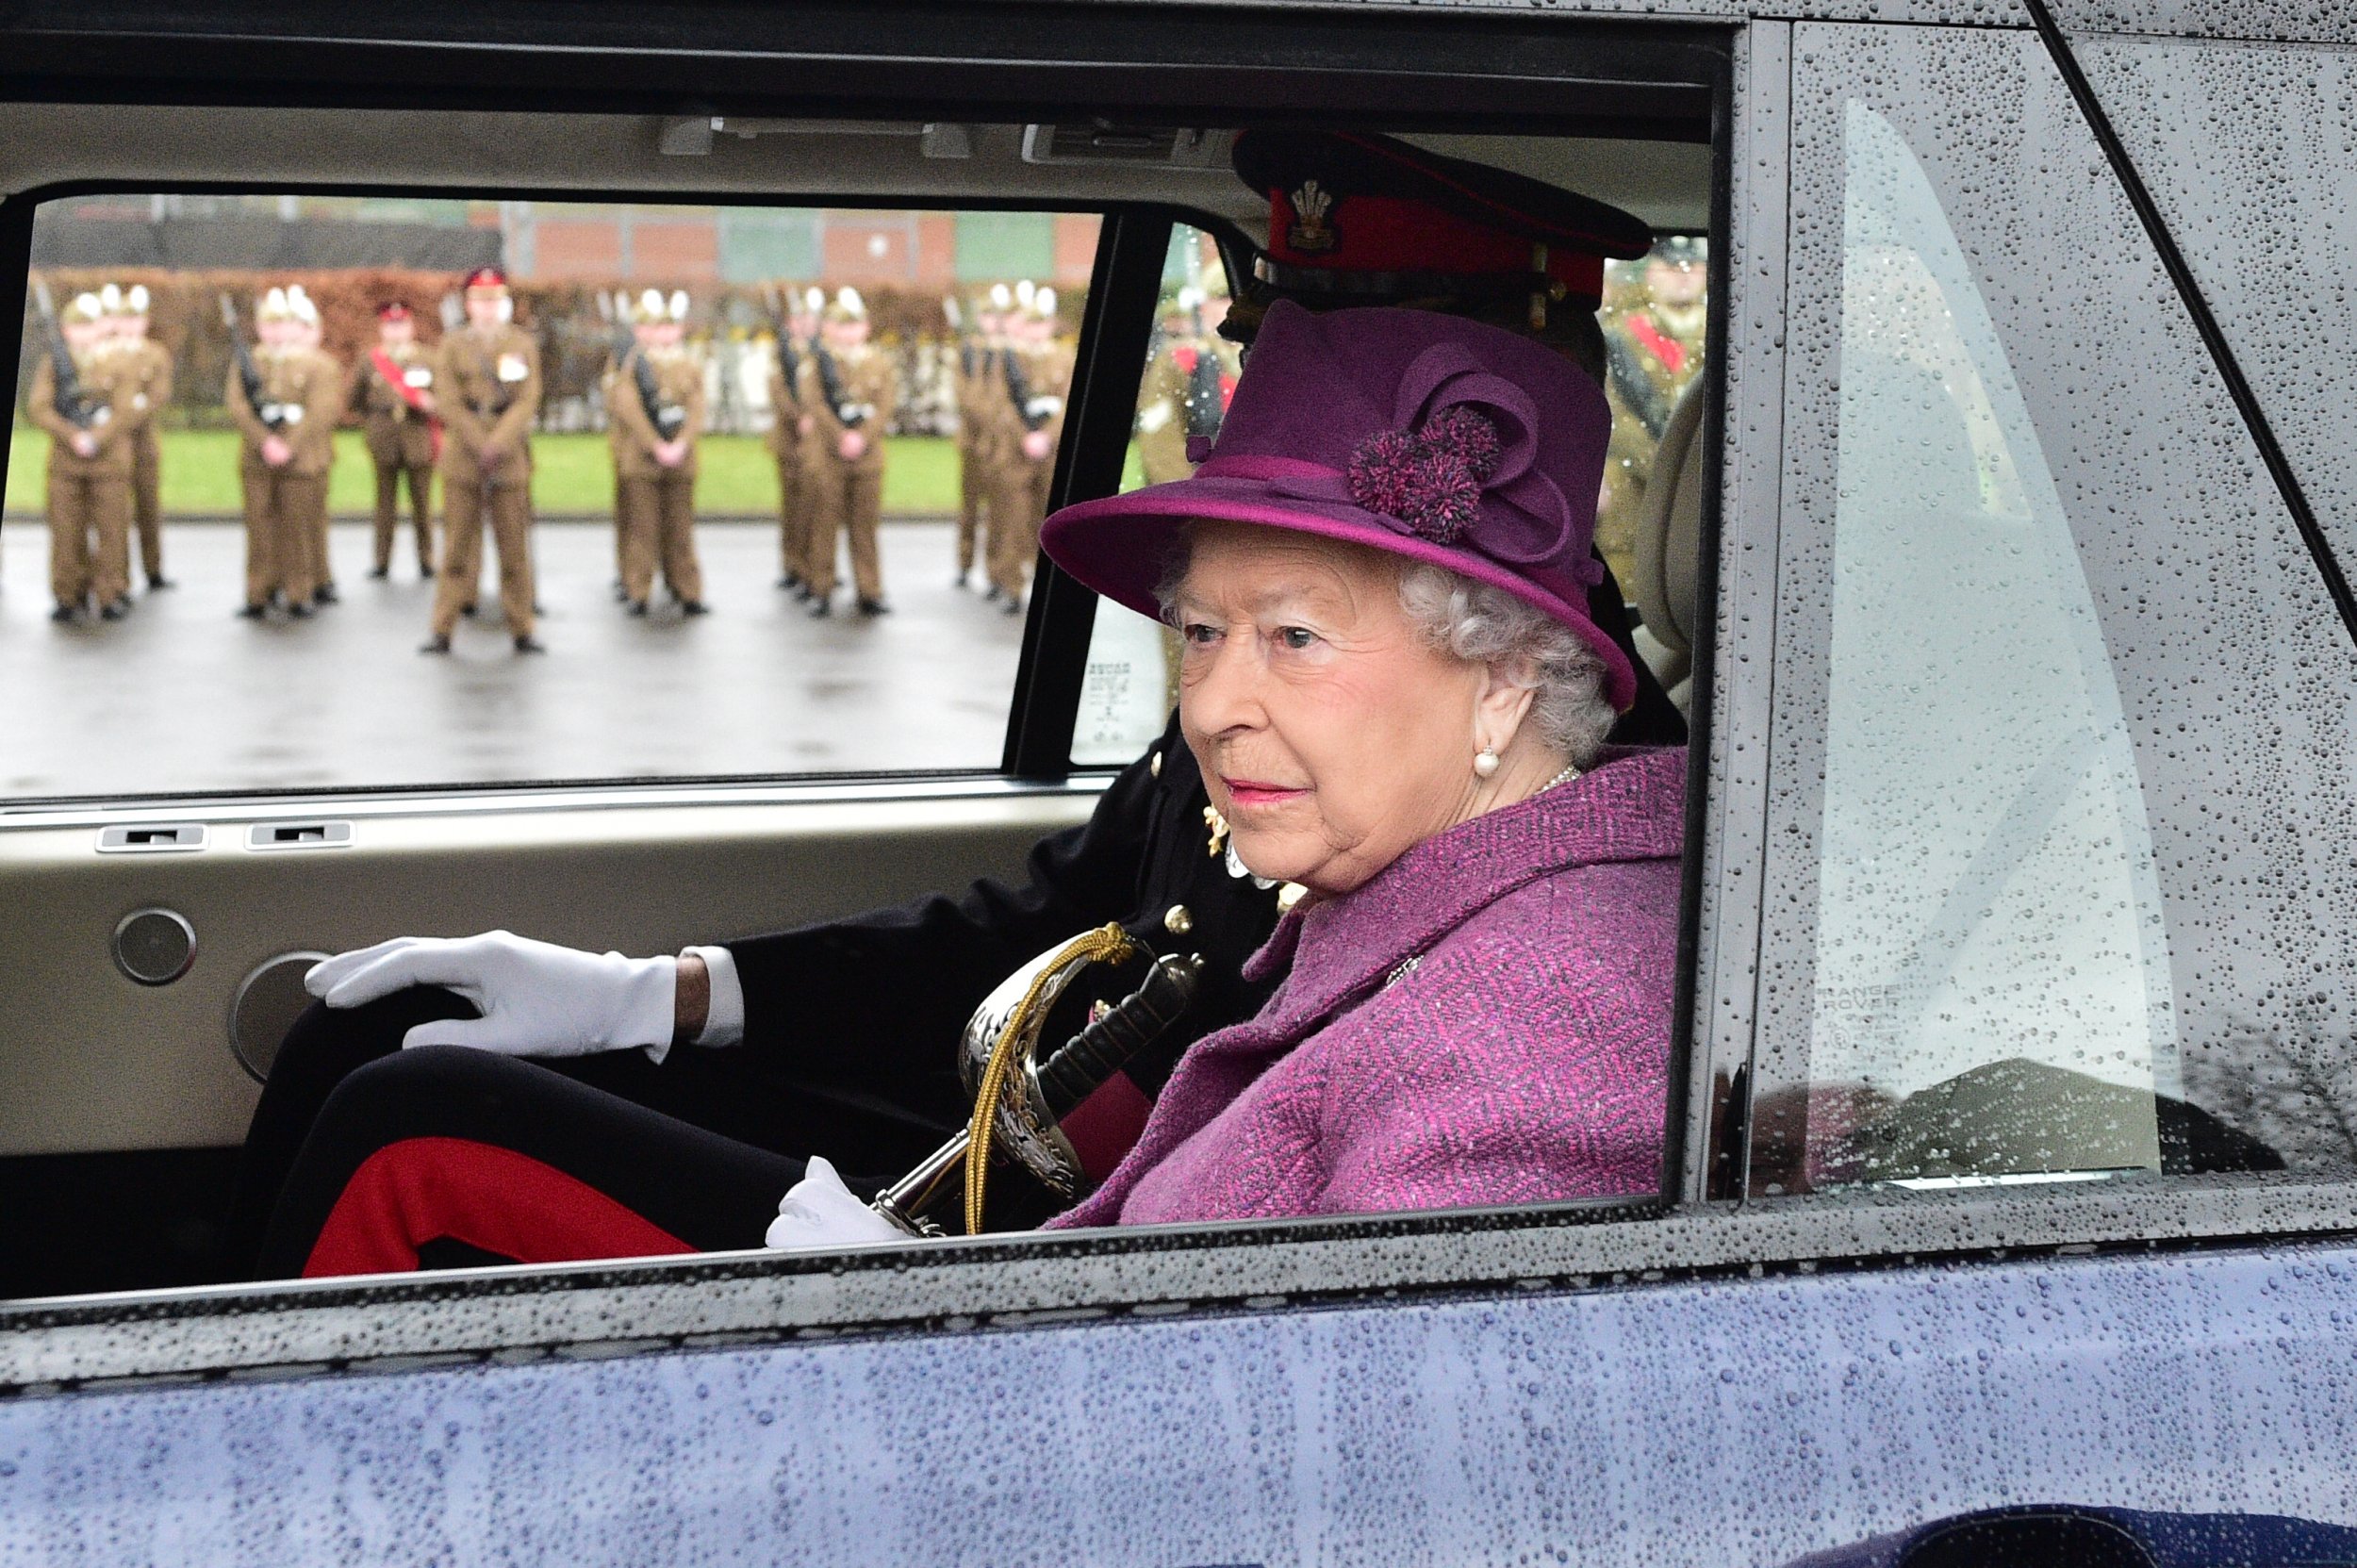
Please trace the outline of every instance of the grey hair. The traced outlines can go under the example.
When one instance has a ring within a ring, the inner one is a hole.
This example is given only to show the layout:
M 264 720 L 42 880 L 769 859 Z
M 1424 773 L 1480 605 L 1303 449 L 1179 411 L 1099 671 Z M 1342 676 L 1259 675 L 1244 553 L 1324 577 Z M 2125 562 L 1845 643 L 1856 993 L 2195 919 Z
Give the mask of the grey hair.
M 1570 626 L 1505 590 L 1430 563 L 1399 561 L 1398 589 L 1404 612 L 1428 645 L 1459 659 L 1489 667 L 1506 680 L 1534 694 L 1529 718 L 1544 743 L 1582 770 L 1593 765 L 1617 717 L 1604 691 L 1607 677 L 1602 660 Z M 1166 623 L 1191 562 L 1192 529 L 1175 547 L 1155 589 Z
M 1503 679 L 1533 693 L 1529 718 L 1545 744 L 1583 769 L 1592 766 L 1617 716 L 1604 693 L 1606 674 L 1602 660 L 1570 626 L 1505 590 L 1430 563 L 1405 563 L 1399 578 L 1400 600 L 1407 615 L 1430 645 L 1459 659 L 1488 666 Z

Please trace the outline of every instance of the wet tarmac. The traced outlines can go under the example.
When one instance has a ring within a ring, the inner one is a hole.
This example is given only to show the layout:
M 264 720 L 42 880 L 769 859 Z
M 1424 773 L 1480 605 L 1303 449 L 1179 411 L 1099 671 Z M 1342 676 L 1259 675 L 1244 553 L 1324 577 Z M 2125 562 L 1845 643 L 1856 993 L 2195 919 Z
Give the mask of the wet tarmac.
M 604 523 L 542 523 L 536 532 L 545 655 L 516 655 L 501 623 L 490 568 L 478 620 L 461 623 L 451 656 L 420 655 L 434 584 L 420 581 L 403 538 L 389 581 L 370 580 L 371 528 L 338 524 L 330 548 L 343 602 L 306 620 L 241 620 L 243 536 L 238 526 L 196 522 L 167 527 L 164 556 L 176 588 L 139 595 L 127 619 L 64 626 L 50 622 L 45 530 L 12 520 L 0 530 L 0 794 L 40 797 L 996 766 L 1000 755 L 1023 623 L 951 585 L 953 540 L 948 523 L 890 522 L 882 533 L 889 617 L 847 616 L 840 588 L 834 618 L 816 621 L 778 587 L 775 525 L 708 523 L 698 536 L 711 615 L 687 620 L 662 600 L 647 619 L 629 619 L 613 600 L 613 533 Z

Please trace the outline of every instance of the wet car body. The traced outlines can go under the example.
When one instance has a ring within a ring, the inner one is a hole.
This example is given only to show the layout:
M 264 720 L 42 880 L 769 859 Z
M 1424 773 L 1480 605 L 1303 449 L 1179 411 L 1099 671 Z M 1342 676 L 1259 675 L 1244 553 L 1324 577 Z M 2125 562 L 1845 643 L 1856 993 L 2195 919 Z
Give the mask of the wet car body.
M 1125 83 L 1165 111 L 1343 113 L 1381 92 L 1414 111 L 1549 119 L 1551 82 L 1620 71 L 1631 113 L 1705 104 L 1720 175 L 1706 602 L 1681 1045 L 1663 1192 L 1627 1203 L 889 1249 L 22 1302 L 0 1316 L 0 1560 L 666 1560 L 1270 1562 L 1920 1560 L 1937 1522 L 1973 1515 L 2003 1561 L 2085 1561 L 2052 1509 L 2103 1523 L 2151 1561 L 2335 1560 L 2357 1512 L 2357 1186 L 2329 1159 L 2266 1173 L 2107 1157 L 2065 1170 L 1821 1168 L 1839 1138 L 1811 1095 L 1844 1077 L 1816 1058 L 1942 1008 L 1986 1030 L 1978 1061 L 2006 1061 L 2048 1021 L 2158 1043 L 2157 1027 L 2073 970 L 2131 939 L 2103 933 L 2001 997 L 2008 955 L 1981 943 L 2004 879 L 1955 921 L 1929 1004 L 1903 995 L 1928 959 L 1853 999 L 1828 966 L 1876 938 L 1816 907 L 1894 852 L 1877 827 L 2012 817 L 2013 783 L 1973 795 L 1951 765 L 1832 830 L 1828 792 L 1894 774 L 1906 706 L 1924 697 L 1843 685 L 1852 590 L 1901 619 L 1921 586 L 1890 569 L 1932 527 L 1873 533 L 1877 517 L 1938 520 L 1906 419 L 1924 364 L 1978 365 L 2020 496 L 1986 513 L 2075 546 L 2072 568 L 2005 579 L 2019 601 L 2056 580 L 2053 647 L 2092 626 L 2098 653 L 2052 744 L 2092 734 L 2079 777 L 2142 780 L 2152 848 L 2121 873 L 2167 915 L 2214 900 L 2208 963 L 2123 962 L 2119 985 L 2157 971 L 2175 1038 L 2225 1038 L 2234 976 L 2279 961 L 2334 1006 L 2341 975 L 2299 961 L 2293 931 L 2338 919 L 2339 783 L 2319 784 L 2357 686 L 2340 555 L 2354 527 L 2348 322 L 2301 306 L 2296 345 L 2242 254 L 2257 210 L 2283 214 L 2332 274 L 2335 147 L 2286 163 L 2300 124 L 2237 162 L 2200 107 L 2337 70 L 2357 34 L 2310 8 L 1819 2 L 1775 17 L 1690 3 L 1494 15 L 1486 7 L 979 8 L 944 12 L 932 54 L 907 55 L 840 12 L 746 47 L 733 13 L 594 14 L 558 40 L 534 7 L 340 23 L 344 37 L 288 41 L 254 22 L 122 15 L 11 25 L 26 102 L 291 91 L 433 100 L 507 70 L 528 93 L 681 110 L 691 60 L 721 61 L 702 91 L 769 107 L 744 73 L 826 53 L 832 108 L 1082 101 Z M 1864 268 L 1894 256 L 1987 302 L 1950 359 L 1870 358 Z M 1805 1107 L 1797 1156 L 1769 1113 L 1780 1090 Z M 2052 806 L 2032 836 L 2050 848 L 2074 831 Z M 1970 421 L 1940 462 L 1986 455 Z M 1845 471 L 1842 448 L 1901 454 Z

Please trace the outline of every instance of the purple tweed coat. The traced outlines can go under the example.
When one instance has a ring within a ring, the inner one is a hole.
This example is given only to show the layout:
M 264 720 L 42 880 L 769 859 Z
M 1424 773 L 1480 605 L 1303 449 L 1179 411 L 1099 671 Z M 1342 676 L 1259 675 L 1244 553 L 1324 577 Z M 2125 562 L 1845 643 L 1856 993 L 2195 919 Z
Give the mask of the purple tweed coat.
M 1291 968 L 1260 1015 L 1200 1039 L 1180 1061 L 1133 1148 L 1096 1193 L 1051 1226 L 1142 1224 L 1512 1204 L 1654 1191 L 1658 1185 L 1673 1004 L 1686 751 L 1623 751 L 1580 778 L 1426 840 L 1350 894 L 1296 909 L 1246 965 L 1247 977 Z

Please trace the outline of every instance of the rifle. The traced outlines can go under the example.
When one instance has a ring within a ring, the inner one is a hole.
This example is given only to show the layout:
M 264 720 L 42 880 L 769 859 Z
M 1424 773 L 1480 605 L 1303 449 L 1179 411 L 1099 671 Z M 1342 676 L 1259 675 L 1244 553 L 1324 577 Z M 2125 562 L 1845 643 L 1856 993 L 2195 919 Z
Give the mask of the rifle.
M 264 377 L 242 336 L 235 305 L 227 293 L 219 296 L 221 313 L 228 334 L 241 389 L 250 407 L 271 435 L 280 435 L 292 421 L 286 404 L 266 401 Z
M 1195 349 L 1195 361 L 1190 372 L 1186 400 L 1185 434 L 1190 437 L 1199 436 L 1215 437 L 1223 421 L 1224 411 L 1221 365 L 1216 353 L 1204 345 L 1198 337 Z
M 975 346 L 973 338 L 965 330 L 962 307 L 954 295 L 945 296 L 942 303 L 945 319 L 951 332 L 958 338 L 960 372 L 964 378 L 970 380 L 975 372 Z
M 682 405 L 663 401 L 657 374 L 651 359 L 644 352 L 635 350 L 632 359 L 635 387 L 642 406 L 663 441 L 674 440 L 686 422 L 688 411 Z
M 831 409 L 847 430 L 858 430 L 876 411 L 872 404 L 849 402 L 834 356 L 823 345 L 814 344 L 811 352 L 821 382 L 823 393 Z
M 34 279 L 36 300 L 47 338 L 53 371 L 53 405 L 58 416 L 81 430 L 91 430 L 107 410 L 82 390 L 76 367 L 57 318 L 53 301 L 45 280 Z
M 771 320 L 782 383 L 788 398 L 799 404 L 799 355 L 794 345 L 786 311 L 774 287 L 764 286 L 764 302 Z
M 1003 355 L 1005 379 L 1012 403 L 1027 432 L 1037 432 L 1063 408 L 1063 399 L 1050 395 L 1033 396 L 1027 373 L 1021 363 L 1023 354 L 1011 350 Z

